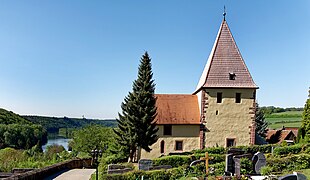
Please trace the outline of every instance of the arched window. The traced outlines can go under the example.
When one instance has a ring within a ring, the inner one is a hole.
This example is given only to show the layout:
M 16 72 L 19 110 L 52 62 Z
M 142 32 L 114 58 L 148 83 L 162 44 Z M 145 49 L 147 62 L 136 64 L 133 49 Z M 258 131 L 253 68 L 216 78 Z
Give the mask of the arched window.
M 163 139 L 160 144 L 160 153 L 163 154 L 164 153 L 164 149 L 165 143 Z

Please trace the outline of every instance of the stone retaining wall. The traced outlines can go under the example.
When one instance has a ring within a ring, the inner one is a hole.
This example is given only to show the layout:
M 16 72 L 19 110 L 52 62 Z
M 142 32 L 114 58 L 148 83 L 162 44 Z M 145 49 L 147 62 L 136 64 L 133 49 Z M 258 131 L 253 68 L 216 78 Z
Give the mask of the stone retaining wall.
M 4 178 L 4 180 L 33 180 L 44 179 L 44 178 L 52 175 L 58 172 L 70 169 L 81 168 L 90 168 L 91 166 L 91 160 L 90 158 L 88 159 L 75 159 L 59 163 L 49 166 L 39 169 L 37 169 L 23 173 L 17 174 L 7 178 Z

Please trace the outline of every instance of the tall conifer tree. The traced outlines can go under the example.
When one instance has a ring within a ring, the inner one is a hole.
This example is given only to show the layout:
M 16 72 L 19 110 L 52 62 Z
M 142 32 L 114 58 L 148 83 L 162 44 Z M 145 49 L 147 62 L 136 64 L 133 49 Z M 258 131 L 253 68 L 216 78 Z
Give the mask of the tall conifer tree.
M 304 109 L 302 116 L 302 122 L 301 127 L 300 131 L 301 129 L 301 134 L 302 138 L 303 138 L 307 141 L 309 142 L 310 140 L 310 88 L 309 90 L 308 93 L 309 91 L 308 99 L 307 99 L 305 104 Z
M 150 146 L 156 142 L 158 138 L 156 134 L 158 130 L 154 121 L 157 114 L 156 111 L 157 110 L 155 105 L 156 101 L 155 96 L 154 98 L 155 84 L 153 79 L 153 76 L 151 64 L 151 60 L 147 52 L 145 52 L 140 61 L 138 72 L 138 77 L 133 83 L 133 90 L 125 97 L 124 101 L 121 106 L 122 112 L 123 113 L 119 113 L 118 126 L 120 128 L 114 131 L 117 135 L 117 140 L 121 145 L 129 147 L 130 151 L 129 157 L 129 161 L 133 161 L 134 156 L 137 150 L 143 149 L 148 152 L 152 151 L 151 150 Z
M 260 137 L 264 138 L 266 137 L 267 129 L 269 124 L 265 119 L 264 113 L 260 107 L 259 106 L 257 102 L 256 104 L 255 115 L 256 131 L 255 129 L 256 135 L 257 133 Z

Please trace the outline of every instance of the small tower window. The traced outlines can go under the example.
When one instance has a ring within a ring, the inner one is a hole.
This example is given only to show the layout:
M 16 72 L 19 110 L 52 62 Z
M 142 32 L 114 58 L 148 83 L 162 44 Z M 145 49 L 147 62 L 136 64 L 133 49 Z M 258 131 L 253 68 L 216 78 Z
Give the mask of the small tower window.
M 164 125 L 163 134 L 164 135 L 172 135 L 172 125 L 167 124 L 169 125 Z
M 235 102 L 237 103 L 241 103 L 241 93 L 236 93 L 236 97 Z
M 222 103 L 222 93 L 217 93 L 217 103 Z
M 236 75 L 234 74 L 236 73 L 229 73 L 229 80 L 235 80 Z

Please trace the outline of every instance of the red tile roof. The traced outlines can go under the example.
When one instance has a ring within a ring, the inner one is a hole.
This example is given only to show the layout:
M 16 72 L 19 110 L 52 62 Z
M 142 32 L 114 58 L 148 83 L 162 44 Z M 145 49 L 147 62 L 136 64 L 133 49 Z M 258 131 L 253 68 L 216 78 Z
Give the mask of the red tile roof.
M 284 127 L 284 130 L 291 130 L 294 134 L 297 138 L 298 133 L 298 129 L 300 128 L 296 127 Z
M 196 92 L 203 87 L 217 87 L 215 88 L 222 87 L 249 88 L 259 88 L 254 82 L 248 70 L 231 33 L 227 24 L 225 20 L 223 20 L 215 42 L 207 63 L 203 73 L 201 77 L 197 87 Z M 230 80 L 230 73 L 235 75 L 235 80 Z
M 196 95 L 191 95 L 171 94 L 154 94 L 157 99 L 156 103 L 157 109 L 157 114 L 156 121 L 157 119 L 157 124 L 200 124 L 200 116 L 198 104 L 198 99 Z
M 292 130 L 268 130 L 267 134 L 266 139 L 267 142 L 274 141 L 272 142 L 276 141 L 278 143 L 282 143 L 282 141 L 287 140 L 294 140 L 294 137 L 296 137 Z M 291 136 L 293 136 L 293 139 L 291 139 Z

